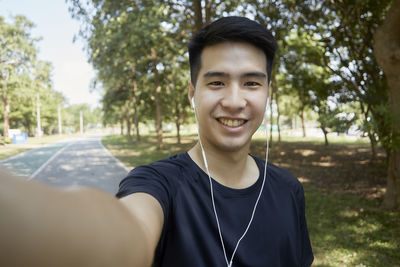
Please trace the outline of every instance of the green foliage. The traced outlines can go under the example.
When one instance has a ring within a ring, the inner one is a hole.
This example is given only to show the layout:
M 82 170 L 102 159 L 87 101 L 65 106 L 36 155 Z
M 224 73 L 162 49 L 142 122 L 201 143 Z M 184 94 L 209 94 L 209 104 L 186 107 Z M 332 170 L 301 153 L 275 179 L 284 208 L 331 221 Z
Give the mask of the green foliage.
M 169 122 L 174 121 L 177 127 L 187 120 L 190 107 L 187 97 L 187 84 L 189 75 L 186 48 L 187 43 L 192 32 L 225 12 L 233 12 L 241 1 L 228 1 L 210 2 L 202 8 L 200 0 L 184 1 L 129 1 L 119 0 L 112 3 L 92 0 L 86 5 L 80 0 L 70 0 L 70 10 L 73 17 L 81 20 L 82 24 L 80 35 L 87 43 L 87 50 L 90 60 L 97 72 L 97 83 L 103 92 L 103 106 L 105 123 L 115 123 L 125 120 L 129 121 L 137 117 L 142 122 L 150 121 L 155 122 L 161 120 Z
M 6 22 L 4 18 L 0 16 L 0 88 L 2 96 L 2 100 L 0 106 L 3 111 L 0 117 L 4 120 L 3 127 L 3 134 L 5 135 L 8 128 L 16 128 L 28 132 L 29 135 L 33 135 L 35 131 L 37 119 L 36 117 L 37 95 L 40 97 L 41 123 L 44 133 L 53 133 L 57 122 L 57 106 L 64 103 L 65 99 L 63 95 L 52 88 L 51 76 L 52 66 L 47 62 L 37 60 L 37 53 L 36 42 L 40 39 L 31 36 L 31 29 L 35 25 L 23 16 L 14 16 L 11 24 Z
M 318 64 L 328 68 L 331 74 L 331 80 L 341 83 L 336 97 L 342 102 L 359 102 L 363 120 L 373 117 L 375 127 L 369 129 L 374 129 L 374 134 L 378 135 L 380 140 L 390 139 L 390 130 L 387 126 L 386 117 L 379 112 L 380 107 L 388 105 L 388 100 L 386 79 L 373 54 L 373 47 L 374 43 L 373 36 L 377 28 L 381 24 L 392 1 L 390 0 L 380 1 L 366 0 L 336 2 L 328 1 L 309 1 L 297 2 L 291 6 L 294 13 L 293 22 L 297 24 L 302 31 L 313 37 L 316 43 L 323 51 Z M 381 143 L 386 147 L 391 141 Z
M 351 113 L 342 111 L 339 106 L 334 108 L 330 107 L 326 100 L 321 102 L 318 111 L 319 118 L 317 119 L 323 129 L 328 130 L 331 132 L 344 133 L 348 131 L 350 127 L 354 122 L 357 118 L 355 113 Z
M 62 112 L 63 123 L 65 130 L 65 132 L 70 133 L 79 132 L 80 128 L 80 113 L 82 112 L 83 125 L 84 129 L 82 130 L 86 130 L 94 127 L 98 124 L 102 124 L 103 118 L 102 111 L 98 108 L 93 109 L 87 104 L 74 104 L 76 105 L 71 105 L 64 108 Z
M 184 50 L 181 43 L 175 41 L 182 38 L 182 34 L 176 31 L 177 25 L 172 24 L 169 15 L 169 7 L 161 1 L 155 5 L 149 1 L 137 1 L 133 4 L 126 1 L 118 1 L 111 5 L 106 2 L 93 1 L 91 11 L 84 12 L 84 19 L 91 25 L 90 29 L 82 32 L 81 36 L 87 40 L 87 50 L 94 67 L 98 71 L 97 80 L 104 92 L 103 107 L 105 114 L 105 122 L 114 123 L 121 120 L 130 110 L 135 109 L 142 122 L 154 118 L 157 94 L 161 95 L 163 111 L 165 115 L 172 114 L 173 105 L 168 105 L 169 101 L 168 95 L 175 95 L 175 99 L 179 99 L 182 92 L 180 83 L 185 75 L 182 75 L 188 69 L 180 68 L 173 69 L 173 64 L 185 66 Z M 78 13 L 79 1 L 72 1 L 74 13 L 82 18 L 82 13 Z M 159 85 L 161 89 L 159 93 L 156 89 Z M 176 75 L 177 70 L 181 75 Z M 170 115 L 165 118 L 171 119 Z
M 388 150 L 394 140 L 387 122 L 388 118 L 379 107 L 388 105 L 386 80 L 373 55 L 373 34 L 381 23 L 392 1 L 388 0 L 382 1 L 346 1 L 338 3 L 330 1 L 290 1 L 284 0 L 264 2 L 260 1 L 211 1 L 206 4 L 200 0 L 180 1 L 133 1 L 119 0 L 112 3 L 94 0 L 85 4 L 78 0 L 70 0 L 72 15 L 82 21 L 81 35 L 87 42 L 87 50 L 91 61 L 98 72 L 97 78 L 99 87 L 104 91 L 103 108 L 106 122 L 114 123 L 137 116 L 140 121 L 157 121 L 156 109 L 161 108 L 164 121 L 184 122 L 190 109 L 186 98 L 185 85 L 188 79 L 186 44 L 193 31 L 214 19 L 223 15 L 236 14 L 252 17 L 273 32 L 279 44 L 273 72 L 276 78 L 272 77 L 272 96 L 280 107 L 280 112 L 288 117 L 301 116 L 306 112 L 317 111 L 321 125 L 330 124 L 329 128 L 336 128 L 333 124 L 348 127 L 348 122 L 338 120 L 337 114 L 341 113 L 340 109 L 326 108 L 326 103 L 333 102 L 339 106 L 359 104 L 357 119 L 363 120 L 361 129 L 371 137 L 376 136 Z M 137 84 L 136 90 L 132 90 L 134 80 Z

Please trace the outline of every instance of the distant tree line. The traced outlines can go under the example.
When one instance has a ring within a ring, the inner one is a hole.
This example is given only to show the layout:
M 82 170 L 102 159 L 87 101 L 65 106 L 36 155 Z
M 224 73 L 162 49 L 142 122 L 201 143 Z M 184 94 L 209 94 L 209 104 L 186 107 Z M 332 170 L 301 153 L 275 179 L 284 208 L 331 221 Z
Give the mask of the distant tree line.
M 50 63 L 38 59 L 38 52 L 37 43 L 41 39 L 31 35 L 31 30 L 35 25 L 24 16 L 18 16 L 12 17 L 11 22 L 7 22 L 4 18 L 0 16 L 0 91 L 1 95 L 0 108 L 1 112 L 0 115 L 0 130 L 4 141 L 9 140 L 8 129 L 19 129 L 28 133 L 29 137 L 37 134 L 37 123 L 38 119 L 37 110 L 38 105 L 40 109 L 40 117 L 41 131 L 46 134 L 53 134 L 58 132 L 58 110 L 60 107 L 63 128 L 65 132 L 74 132 L 79 130 L 79 113 L 83 110 L 84 122 L 102 122 L 99 118 L 101 114 L 100 110 L 97 111 L 98 115 L 94 116 L 95 111 L 91 109 L 88 105 L 68 105 L 66 100 L 62 93 L 54 90 L 51 76 L 52 74 L 52 67 Z

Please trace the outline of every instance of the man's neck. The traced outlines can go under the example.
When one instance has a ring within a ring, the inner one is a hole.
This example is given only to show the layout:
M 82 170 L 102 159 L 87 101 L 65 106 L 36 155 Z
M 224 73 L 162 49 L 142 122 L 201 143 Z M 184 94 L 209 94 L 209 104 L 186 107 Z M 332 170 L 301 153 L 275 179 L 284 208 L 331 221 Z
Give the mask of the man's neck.
M 207 162 L 211 177 L 218 182 L 228 187 L 235 188 L 245 188 L 250 186 L 256 182 L 259 176 L 259 170 L 253 158 L 248 155 L 249 148 L 247 147 L 237 151 L 222 151 L 208 147 L 204 147 L 205 153 L 207 158 Z M 200 145 L 197 143 L 193 148 L 188 151 L 189 155 L 196 164 L 207 173 L 203 159 Z

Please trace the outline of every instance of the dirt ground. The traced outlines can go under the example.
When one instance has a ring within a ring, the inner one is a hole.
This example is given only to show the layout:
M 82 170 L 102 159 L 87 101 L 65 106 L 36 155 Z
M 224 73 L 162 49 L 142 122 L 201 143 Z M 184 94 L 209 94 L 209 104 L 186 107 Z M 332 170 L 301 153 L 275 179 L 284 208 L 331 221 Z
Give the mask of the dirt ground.
M 378 149 L 377 157 L 373 160 L 370 148 L 367 144 L 331 144 L 327 146 L 323 144 L 317 144 L 309 142 L 273 142 L 270 150 L 269 161 L 279 166 L 286 168 L 293 174 L 299 178 L 302 183 L 307 183 L 318 188 L 323 192 L 330 193 L 350 193 L 362 198 L 381 202 L 385 191 L 387 167 L 385 153 L 383 149 Z M 264 157 L 265 150 L 263 142 L 254 142 L 251 148 L 252 153 L 260 157 Z

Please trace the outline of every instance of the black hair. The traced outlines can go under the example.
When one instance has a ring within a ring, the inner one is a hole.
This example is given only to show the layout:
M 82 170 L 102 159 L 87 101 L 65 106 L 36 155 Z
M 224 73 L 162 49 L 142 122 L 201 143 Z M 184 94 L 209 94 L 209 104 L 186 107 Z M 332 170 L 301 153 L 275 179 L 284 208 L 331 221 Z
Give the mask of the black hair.
M 258 23 L 245 17 L 232 16 L 221 18 L 209 24 L 201 30 L 194 34 L 188 45 L 190 69 L 191 75 L 191 81 L 194 86 L 196 85 L 197 78 L 201 65 L 201 53 L 205 47 L 225 42 L 244 42 L 249 43 L 262 50 L 266 56 L 267 66 L 268 82 L 270 81 L 273 61 L 275 56 L 275 52 L 277 48 L 277 44 L 270 31 Z

